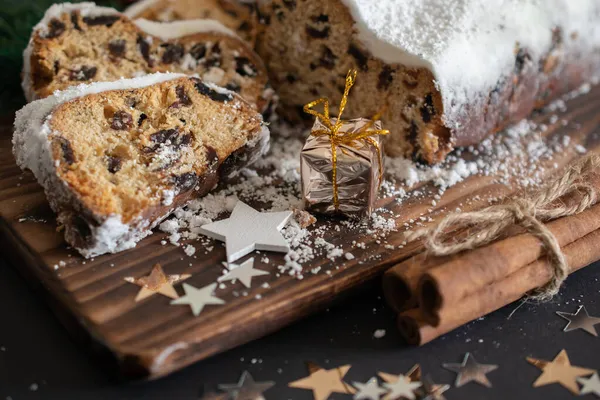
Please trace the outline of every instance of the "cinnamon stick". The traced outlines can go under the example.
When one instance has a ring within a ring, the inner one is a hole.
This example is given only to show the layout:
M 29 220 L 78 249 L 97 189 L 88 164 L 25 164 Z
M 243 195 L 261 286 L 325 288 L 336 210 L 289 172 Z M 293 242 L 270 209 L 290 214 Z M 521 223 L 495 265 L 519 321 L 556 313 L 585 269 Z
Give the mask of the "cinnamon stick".
M 399 315 L 398 324 L 401 333 L 409 342 L 420 345 L 424 344 L 465 324 L 492 312 L 521 298 L 524 294 L 544 285 L 552 278 L 548 260 L 541 258 L 509 275 L 502 280 L 493 283 L 451 305 L 445 305 L 438 310 L 433 321 L 423 313 L 421 309 L 416 309 Z M 587 266 L 600 259 L 600 228 L 564 247 L 563 251 L 568 262 L 570 274 Z
M 459 254 L 428 269 L 423 273 L 418 286 L 419 302 L 426 318 L 430 321 L 436 322 L 435 316 L 440 309 L 449 307 L 460 302 L 472 294 L 484 289 L 493 283 L 502 281 L 512 274 L 536 260 L 542 256 L 543 250 L 541 243 L 538 238 L 530 234 L 522 234 L 498 241 L 483 247 Z M 596 204 L 591 208 L 576 215 L 561 218 L 545 225 L 556 238 L 561 248 L 566 246 L 600 228 L 600 204 Z
M 427 270 L 434 267 L 440 263 L 440 259 L 433 259 L 424 253 L 419 254 L 404 261 L 387 270 L 384 274 L 382 281 L 384 296 L 387 302 L 395 312 L 400 312 L 414 308 L 418 306 L 417 290 L 419 281 Z

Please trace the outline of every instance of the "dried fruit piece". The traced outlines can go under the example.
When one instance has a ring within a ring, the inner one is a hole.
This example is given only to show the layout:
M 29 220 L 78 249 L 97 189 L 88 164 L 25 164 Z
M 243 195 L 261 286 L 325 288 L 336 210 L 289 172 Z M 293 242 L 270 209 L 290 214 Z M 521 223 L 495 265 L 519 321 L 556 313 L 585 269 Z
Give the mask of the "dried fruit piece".
M 70 80 L 82 81 L 86 81 L 91 79 L 94 78 L 97 72 L 97 67 L 93 66 L 83 66 L 76 70 L 71 70 L 70 75 Z
M 206 45 L 203 43 L 198 43 L 193 46 L 190 50 L 190 54 L 194 59 L 198 60 L 202 59 L 206 56 L 207 50 Z
M 109 52 L 113 57 L 118 58 L 123 57 L 125 53 L 126 49 L 126 41 L 123 39 L 118 39 L 110 42 L 109 41 L 108 48 Z
M 146 114 L 142 113 L 138 119 L 137 126 L 138 124 L 138 127 L 142 125 L 142 123 L 149 117 Z
M 356 45 L 352 43 L 351 42 L 348 49 L 348 53 L 355 58 L 358 67 L 363 71 L 367 71 L 368 69 L 368 56 Z
M 122 166 L 122 160 L 120 157 L 114 156 L 107 156 L 107 168 L 109 172 L 114 174 L 120 170 Z
M 431 121 L 432 116 L 436 114 L 436 111 L 433 102 L 432 94 L 430 93 L 425 96 L 424 102 L 420 110 L 423 122 L 428 123 Z
M 199 93 L 207 96 L 213 100 L 221 102 L 231 101 L 234 97 L 229 93 L 225 93 L 217 92 L 216 90 L 212 89 L 197 78 L 195 86 Z
M 380 90 L 388 90 L 391 85 L 393 81 L 394 76 L 393 75 L 393 70 L 390 66 L 386 65 L 384 65 L 383 69 L 379 75 L 377 88 Z
M 241 87 L 237 82 L 233 81 L 226 84 L 225 88 L 234 92 L 238 93 L 241 91 Z
M 189 172 L 179 175 L 173 176 L 173 182 L 176 187 L 180 193 L 186 192 L 191 190 L 197 185 L 198 181 L 198 175 L 194 172 Z
M 54 18 L 50 21 L 49 26 L 49 30 L 46 36 L 46 38 L 55 38 L 61 35 L 65 30 L 65 24 L 59 20 L 55 18 Z
M 73 12 L 72 14 L 71 12 L 71 16 L 70 18 L 74 28 L 78 31 L 82 31 L 78 21 L 78 13 Z
M 137 43 L 139 47 L 142 56 L 147 63 L 149 67 L 153 67 L 153 62 L 150 57 L 150 44 L 140 35 L 138 35 L 137 39 Z
M 183 86 L 178 86 L 176 89 L 176 93 L 178 100 L 172 104 L 171 104 L 170 108 L 180 108 L 186 106 L 190 106 L 192 103 Z
M 72 165 L 76 161 L 73 150 L 69 141 L 66 139 L 62 137 L 58 136 L 54 140 L 58 142 L 60 146 L 62 154 L 64 160 L 68 165 Z
M 115 112 L 112 119 L 111 125 L 111 129 L 116 130 L 130 130 L 133 124 L 133 120 L 132 115 L 124 111 L 120 110 Z
M 175 44 L 168 43 L 161 46 L 165 47 L 165 51 L 162 56 L 162 63 L 169 64 L 180 61 L 184 54 L 184 50 L 183 46 L 179 44 Z
M 239 75 L 244 76 L 253 77 L 257 76 L 257 69 L 255 65 L 251 63 L 251 61 L 246 57 L 235 57 L 236 67 L 236 71 Z
M 117 15 L 105 15 L 103 16 L 95 16 L 91 17 L 87 16 L 83 18 L 83 20 L 87 25 L 92 26 L 103 25 L 109 27 L 110 27 L 121 18 Z

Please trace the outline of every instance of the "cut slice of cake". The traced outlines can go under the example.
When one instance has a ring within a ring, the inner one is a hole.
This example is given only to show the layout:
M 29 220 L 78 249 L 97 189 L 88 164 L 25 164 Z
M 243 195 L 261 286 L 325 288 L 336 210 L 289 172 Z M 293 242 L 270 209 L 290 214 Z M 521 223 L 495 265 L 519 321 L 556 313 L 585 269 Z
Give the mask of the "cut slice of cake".
M 253 2 L 246 2 L 235 0 L 141 0 L 128 7 L 123 13 L 130 18 L 142 18 L 154 21 L 167 22 L 180 20 L 199 19 L 213 19 L 218 21 L 227 27 L 236 32 L 243 38 L 251 41 L 253 36 L 253 32 L 255 25 L 253 16 L 254 8 Z
M 486 136 L 528 116 L 533 110 L 578 87 L 600 72 L 600 0 L 342 0 L 268 0 L 257 2 L 262 16 L 256 48 L 268 67 L 272 83 L 289 118 L 312 118 L 302 112 L 303 105 L 320 97 L 328 97 L 336 105 L 344 92 L 344 78 L 350 68 L 358 69 L 359 76 L 345 112 L 347 118 L 369 117 L 386 107 L 382 122 L 391 133 L 386 139 L 385 149 L 388 154 L 413 156 L 431 163 L 440 162 L 455 147 L 478 143 Z
M 64 228 L 66 241 L 87 257 L 130 248 L 149 233 L 154 226 L 189 199 L 202 196 L 215 187 L 220 180 L 233 175 L 239 169 L 255 161 L 268 150 L 269 133 L 260 114 L 237 94 L 196 78 L 182 75 L 157 73 L 134 79 L 83 84 L 30 103 L 17 113 L 14 129 L 13 151 L 20 168 L 31 170 L 44 189 L 52 209 L 57 213 L 58 221 Z
M 28 100 L 46 97 L 54 92 L 83 82 L 104 81 L 113 81 L 122 77 L 131 78 L 154 72 L 172 72 L 198 75 L 204 80 L 237 92 L 261 111 L 266 109 L 274 94 L 268 83 L 267 72 L 261 60 L 248 45 L 232 31 L 215 20 L 194 20 L 163 23 L 144 20 L 133 21 L 111 8 L 99 7 L 92 3 L 64 4 L 55 5 L 48 9 L 43 19 L 34 29 L 28 46 L 24 53 L 23 87 Z

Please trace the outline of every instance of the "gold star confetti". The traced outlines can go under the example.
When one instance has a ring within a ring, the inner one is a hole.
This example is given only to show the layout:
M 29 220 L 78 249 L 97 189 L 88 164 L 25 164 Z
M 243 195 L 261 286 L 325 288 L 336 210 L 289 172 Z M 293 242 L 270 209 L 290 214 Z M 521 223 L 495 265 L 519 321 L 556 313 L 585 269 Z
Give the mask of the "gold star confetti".
M 470 353 L 466 353 L 462 363 L 461 364 L 451 363 L 443 364 L 444 368 L 457 373 L 457 378 L 454 385 L 458 388 L 470 382 L 476 382 L 487 387 L 492 387 L 491 383 L 487 378 L 486 374 L 496 370 L 499 366 L 488 364 L 479 364 Z
M 161 265 L 157 263 L 152 269 L 149 275 L 136 279 L 132 277 L 127 277 L 123 279 L 130 283 L 135 284 L 141 288 L 136 297 L 134 302 L 138 302 L 155 294 L 161 294 L 172 299 L 176 299 L 179 297 L 173 285 L 184 280 L 189 278 L 191 274 L 185 274 L 165 275 Z
M 355 390 L 348 384 L 343 381 L 343 378 L 351 367 L 350 365 L 346 365 L 336 368 L 330 370 L 326 370 L 313 363 L 309 363 L 308 367 L 310 375 L 308 377 L 292 382 L 288 386 L 288 387 L 312 390 L 315 400 L 325 400 L 329 398 L 330 394 L 335 393 L 354 394 Z
M 543 371 L 542 373 L 534 383 L 532 387 L 538 387 L 554 383 L 559 383 L 574 394 L 579 394 L 579 389 L 575 378 L 589 375 L 595 372 L 594 370 L 590 369 L 573 366 L 570 363 L 566 350 L 563 349 L 551 362 L 528 357 L 527 361 L 531 364 L 537 367 Z
M 580 393 L 581 395 L 590 394 L 594 394 L 600 398 L 600 378 L 597 372 L 587 379 L 583 378 L 577 378 L 577 382 L 578 382 L 583 386 Z
M 600 318 L 593 317 L 589 316 L 585 306 L 580 306 L 575 314 L 568 313 L 564 312 L 555 312 L 560 316 L 565 319 L 569 321 L 563 331 L 567 332 L 579 329 L 581 329 L 594 336 L 598 336 L 595 325 L 600 323 Z

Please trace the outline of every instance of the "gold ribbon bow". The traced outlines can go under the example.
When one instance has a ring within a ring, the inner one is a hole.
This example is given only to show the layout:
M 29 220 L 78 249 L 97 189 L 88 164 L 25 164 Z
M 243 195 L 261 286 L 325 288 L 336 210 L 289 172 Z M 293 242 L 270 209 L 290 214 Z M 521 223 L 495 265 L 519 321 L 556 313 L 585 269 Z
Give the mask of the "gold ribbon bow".
M 381 149 L 377 141 L 372 138 L 376 135 L 385 135 L 389 134 L 389 130 L 369 130 L 380 117 L 382 112 L 377 113 L 363 128 L 356 132 L 339 132 L 344 122 L 341 118 L 347 103 L 349 93 L 356 80 L 357 74 L 357 70 L 350 70 L 347 75 L 344 93 L 340 104 L 339 113 L 335 123 L 336 124 L 332 124 L 329 111 L 329 98 L 321 98 L 309 103 L 304 106 L 304 112 L 312 115 L 318 118 L 327 129 L 316 130 L 311 132 L 311 136 L 321 136 L 325 135 L 329 136 L 331 145 L 332 161 L 333 202 L 336 212 L 339 208 L 339 193 L 337 179 L 337 147 L 342 144 L 350 145 L 354 141 L 361 140 L 372 145 L 376 150 L 378 155 L 379 169 L 379 181 L 382 182 L 383 169 L 383 165 Z M 319 104 L 323 104 L 324 108 L 324 112 L 320 113 L 312 109 Z

